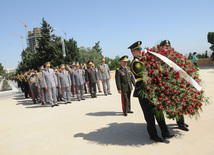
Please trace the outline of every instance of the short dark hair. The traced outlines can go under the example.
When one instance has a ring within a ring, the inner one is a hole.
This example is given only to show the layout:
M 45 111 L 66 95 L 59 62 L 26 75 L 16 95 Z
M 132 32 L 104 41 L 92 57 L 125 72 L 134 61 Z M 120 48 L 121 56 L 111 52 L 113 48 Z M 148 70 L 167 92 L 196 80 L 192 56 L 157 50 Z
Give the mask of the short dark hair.
M 198 53 L 194 52 L 193 55 L 197 54 Z

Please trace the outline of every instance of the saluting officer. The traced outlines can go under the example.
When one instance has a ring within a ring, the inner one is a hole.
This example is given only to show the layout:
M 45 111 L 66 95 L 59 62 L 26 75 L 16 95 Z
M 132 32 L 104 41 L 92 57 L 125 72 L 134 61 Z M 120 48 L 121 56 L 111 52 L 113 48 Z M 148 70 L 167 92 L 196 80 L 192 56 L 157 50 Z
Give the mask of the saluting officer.
M 76 69 L 73 73 L 72 75 L 72 79 L 74 86 L 75 87 L 77 91 L 77 95 L 78 101 L 83 100 L 85 100 L 84 93 L 84 84 L 85 78 L 84 73 L 82 69 L 79 69 L 79 64 L 77 61 L 76 65 Z
M 109 66 L 106 64 L 105 63 L 105 58 L 102 58 L 101 61 L 102 64 L 99 66 L 99 74 L 101 79 L 102 85 L 103 83 L 104 93 L 106 95 L 112 95 L 110 89 L 110 78 L 111 78 Z
M 70 91 L 71 85 L 71 79 L 69 74 L 68 71 L 65 70 L 65 65 L 63 64 L 61 64 L 60 69 L 61 70 L 58 75 L 59 88 L 61 89 L 64 101 L 65 101 L 65 104 L 70 103 L 71 103 L 71 95 L 70 97 L 71 93 Z
M 89 61 L 89 63 L 88 61 L 89 67 L 86 71 L 86 80 L 89 85 L 90 89 L 89 87 L 91 95 L 92 98 L 96 98 L 97 97 L 96 94 L 96 90 L 97 76 L 96 70 L 93 68 L 92 69 L 93 61 Z
M 57 104 L 56 93 L 56 87 L 58 86 L 58 82 L 57 81 L 56 76 L 53 69 L 50 68 L 50 62 L 46 62 L 48 63 L 45 63 L 45 66 L 46 68 L 44 72 L 44 78 L 45 78 L 48 90 L 48 93 L 49 101 L 51 105 L 51 107 L 58 106 L 60 105 Z
M 147 123 L 147 129 L 151 139 L 157 142 L 164 142 L 163 138 L 164 139 L 173 137 L 175 135 L 171 135 L 169 131 L 168 132 L 168 128 L 166 125 L 164 117 L 162 112 L 162 118 L 158 117 L 154 111 L 153 110 L 154 106 L 148 99 L 141 97 L 140 92 L 140 86 L 142 83 L 142 77 L 140 74 L 140 68 L 143 67 L 144 67 L 140 59 L 142 55 L 142 50 L 141 46 L 142 42 L 140 41 L 135 42 L 135 43 L 128 47 L 128 49 L 130 49 L 134 58 L 131 64 L 131 69 L 134 75 L 137 82 L 136 83 L 134 94 L 134 97 L 138 97 L 140 104 L 144 114 L 144 117 Z M 157 131 L 155 125 L 155 116 L 161 130 L 163 139 L 158 136 Z
M 127 113 L 133 113 L 133 111 L 131 111 L 131 106 L 130 99 L 132 87 L 132 84 L 135 85 L 135 80 L 133 76 L 132 72 L 131 72 L 129 67 L 127 67 L 128 57 L 129 56 L 124 56 L 120 58 L 121 63 L 121 67 L 117 68 L 115 75 L 117 89 L 119 94 L 121 94 L 122 104 L 122 109 L 125 117 L 126 115 L 127 117 Z

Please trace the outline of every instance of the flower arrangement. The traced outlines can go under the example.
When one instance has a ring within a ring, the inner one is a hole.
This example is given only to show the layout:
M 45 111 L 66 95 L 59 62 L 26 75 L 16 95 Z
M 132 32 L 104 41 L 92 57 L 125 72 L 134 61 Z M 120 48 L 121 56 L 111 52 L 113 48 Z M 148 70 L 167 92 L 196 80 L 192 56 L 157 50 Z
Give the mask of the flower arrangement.
M 141 87 L 141 95 L 151 101 L 149 102 L 155 106 L 154 111 L 157 112 L 164 111 L 167 117 L 171 119 L 175 118 L 179 119 L 181 115 L 199 116 L 199 110 L 202 110 L 201 106 L 205 103 L 208 103 L 208 99 L 204 95 L 204 90 L 199 91 L 188 82 L 181 76 L 179 72 L 177 72 L 171 67 L 162 60 L 156 56 L 148 52 L 142 52 L 142 56 L 141 60 L 144 67 L 140 67 L 140 72 L 143 78 L 143 81 Z M 176 64 L 181 68 L 199 84 L 201 80 L 200 80 L 198 72 L 199 69 L 194 67 L 183 55 L 175 51 L 172 47 L 161 46 L 159 45 L 152 48 L 151 49 L 147 48 L 148 51 L 150 51 L 161 54 L 161 55 L 166 57 L 172 61 Z

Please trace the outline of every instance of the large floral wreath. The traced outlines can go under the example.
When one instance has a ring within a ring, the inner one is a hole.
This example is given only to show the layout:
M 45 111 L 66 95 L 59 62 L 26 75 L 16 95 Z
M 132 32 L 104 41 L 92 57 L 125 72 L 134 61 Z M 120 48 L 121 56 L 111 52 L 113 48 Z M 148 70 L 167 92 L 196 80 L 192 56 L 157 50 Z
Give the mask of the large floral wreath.
M 158 112 L 163 111 L 165 112 L 167 117 L 173 119 L 178 118 L 182 115 L 197 116 L 199 115 L 199 110 L 202 110 L 201 106 L 205 103 L 208 103 L 208 99 L 204 95 L 204 90 L 199 91 L 188 82 L 181 76 L 179 72 L 176 72 L 173 68 L 168 65 L 162 60 L 156 56 L 148 52 L 142 52 L 142 56 L 141 60 L 144 67 L 140 67 L 140 73 L 143 78 L 143 82 L 141 86 L 141 95 L 146 98 L 150 100 L 150 103 L 155 105 L 154 111 L 158 113 Z M 199 84 L 201 80 L 199 79 L 198 68 L 194 68 L 193 64 L 186 59 L 183 55 L 177 52 L 172 48 L 158 45 L 150 49 L 148 47 L 147 50 L 150 51 L 161 54 L 171 60 L 181 68 Z

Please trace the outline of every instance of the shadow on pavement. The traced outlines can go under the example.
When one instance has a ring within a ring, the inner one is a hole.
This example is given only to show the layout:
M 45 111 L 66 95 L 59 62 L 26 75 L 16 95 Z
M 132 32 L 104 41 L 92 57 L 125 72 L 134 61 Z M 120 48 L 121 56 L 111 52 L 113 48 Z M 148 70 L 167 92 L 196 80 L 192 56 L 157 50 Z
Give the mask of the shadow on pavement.
M 100 112 L 88 113 L 85 115 L 94 116 L 120 116 L 124 114 L 121 112 L 120 112 L 106 111 L 104 112 Z
M 85 133 L 78 133 L 73 136 L 76 138 L 81 137 L 85 140 L 102 145 L 114 145 L 127 146 L 125 145 L 134 146 L 138 146 L 147 145 L 155 143 L 157 143 L 150 139 L 147 130 L 147 125 L 144 123 L 112 123 L 107 125 L 109 126 L 104 128 L 98 129 L 89 133 L 83 134 Z M 178 131 L 172 131 L 170 132 L 176 135 L 180 135 L 180 132 Z M 170 139 L 165 142 L 166 143 L 170 143 Z M 159 127 L 157 126 L 156 126 L 157 128 Z M 159 135 L 160 137 L 160 132 Z

